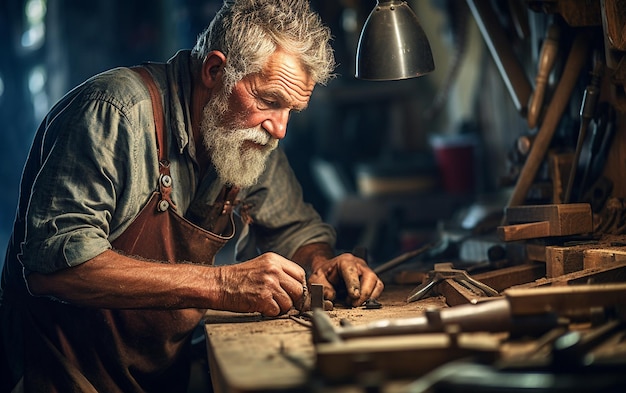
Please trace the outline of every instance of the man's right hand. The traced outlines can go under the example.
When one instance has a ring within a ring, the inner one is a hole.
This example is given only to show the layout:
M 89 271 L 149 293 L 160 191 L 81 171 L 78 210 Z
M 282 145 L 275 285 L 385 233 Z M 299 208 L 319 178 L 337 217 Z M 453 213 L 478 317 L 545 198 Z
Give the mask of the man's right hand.
M 248 261 L 237 264 L 215 267 L 220 270 L 218 277 L 220 297 L 218 301 L 219 309 L 238 312 L 259 312 L 265 316 L 276 316 L 285 313 L 295 306 L 301 305 L 305 294 L 306 278 L 304 269 L 297 264 L 275 253 L 266 253 L 258 257 Z

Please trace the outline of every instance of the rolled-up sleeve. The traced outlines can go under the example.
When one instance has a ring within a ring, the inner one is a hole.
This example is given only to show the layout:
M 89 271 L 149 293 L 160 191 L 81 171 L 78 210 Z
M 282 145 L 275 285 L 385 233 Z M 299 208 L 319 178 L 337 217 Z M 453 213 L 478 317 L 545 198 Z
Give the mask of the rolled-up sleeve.
M 109 237 L 111 221 L 117 202 L 125 191 L 124 184 L 129 180 L 127 175 L 133 168 L 124 169 L 129 163 L 138 162 L 130 156 L 137 151 L 128 119 L 120 109 L 120 104 L 108 98 L 94 95 L 80 95 L 48 121 L 46 132 L 40 152 L 30 152 L 39 155 L 41 167 L 32 186 L 29 206 L 26 216 L 26 234 L 19 258 L 27 273 L 33 271 L 48 273 L 80 264 L 111 248 Z
M 289 258 L 302 246 L 313 243 L 324 242 L 334 248 L 336 235 L 334 229 L 329 225 L 323 222 L 320 216 L 312 206 L 304 201 L 301 187 L 294 174 L 284 153 L 281 149 L 276 149 L 269 158 L 267 168 L 256 186 L 250 189 L 243 199 L 241 209 L 245 224 L 247 215 L 251 221 L 245 226 L 237 247 L 237 260 L 248 259 L 263 252 L 272 251 Z

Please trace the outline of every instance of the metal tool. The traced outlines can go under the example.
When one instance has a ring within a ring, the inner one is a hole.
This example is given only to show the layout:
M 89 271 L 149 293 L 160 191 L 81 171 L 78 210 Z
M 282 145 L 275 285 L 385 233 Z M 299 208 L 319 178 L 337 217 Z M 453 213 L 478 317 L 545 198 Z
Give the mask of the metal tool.
M 600 177 L 604 168 L 615 132 L 615 109 L 606 103 L 599 103 L 598 113 L 586 151 L 587 161 L 584 167 L 583 174 L 579 188 L 581 190 L 588 190 Z
M 574 157 L 570 171 L 567 185 L 563 199 L 564 203 L 570 203 L 572 190 L 574 186 L 579 159 L 586 136 L 588 127 L 595 115 L 598 102 L 600 95 L 600 89 L 601 81 L 604 71 L 604 64 L 601 59 L 601 55 L 596 51 L 594 54 L 594 66 L 591 75 L 591 81 L 585 90 L 579 115 L 580 117 L 580 124 L 577 142 Z
M 324 305 L 323 284 L 310 284 L 310 303 L 312 311 L 317 308 L 324 310 Z
M 386 319 L 371 321 L 367 323 L 335 327 L 328 315 L 321 310 L 313 310 L 312 317 L 315 343 L 343 341 L 362 338 L 441 332 L 445 332 L 451 325 L 456 325 L 461 332 L 509 332 L 509 337 L 539 337 L 556 328 L 568 326 L 574 317 L 577 321 L 596 319 L 596 315 L 583 316 L 590 310 L 594 310 L 593 315 L 601 312 L 607 315 L 613 314 L 617 307 L 626 306 L 626 283 L 610 284 L 563 285 L 534 288 L 511 288 L 504 290 L 502 295 L 476 304 L 466 304 L 439 309 L 427 309 L 424 314 L 406 318 Z M 588 338 L 584 342 L 592 342 Z M 566 349 L 561 344 L 559 348 Z
M 465 270 L 454 269 L 451 263 L 440 263 L 434 265 L 434 270 L 430 271 L 424 282 L 414 289 L 408 297 L 406 302 L 412 302 L 420 299 L 424 297 L 441 282 L 447 279 L 451 279 L 467 287 L 471 290 L 477 289 L 481 291 L 487 296 L 499 296 L 498 292 L 492 288 L 470 277 Z

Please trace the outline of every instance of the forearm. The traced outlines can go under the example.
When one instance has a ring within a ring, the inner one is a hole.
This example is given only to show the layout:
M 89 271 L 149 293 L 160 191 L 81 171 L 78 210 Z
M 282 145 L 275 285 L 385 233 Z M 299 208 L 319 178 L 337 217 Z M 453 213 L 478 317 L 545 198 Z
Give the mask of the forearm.
M 301 266 L 309 273 L 315 270 L 317 266 L 321 266 L 326 261 L 334 257 L 334 252 L 331 246 L 326 243 L 313 243 L 301 247 L 296 251 L 292 257 L 292 260 Z
M 106 251 L 96 257 L 80 265 L 50 274 L 31 273 L 27 278 L 32 294 L 52 296 L 64 301 L 82 306 L 110 308 L 214 308 L 219 299 L 218 287 L 220 289 L 221 268 L 189 264 L 174 264 L 144 261 L 121 255 L 113 251 Z

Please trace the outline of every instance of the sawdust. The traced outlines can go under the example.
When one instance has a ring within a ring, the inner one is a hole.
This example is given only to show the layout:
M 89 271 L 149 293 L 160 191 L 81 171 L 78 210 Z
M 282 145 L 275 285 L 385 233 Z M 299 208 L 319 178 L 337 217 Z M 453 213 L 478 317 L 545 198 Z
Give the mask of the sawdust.
M 415 286 L 387 285 L 381 296 L 378 300 L 382 307 L 378 309 L 367 309 L 363 307 L 346 307 L 336 302 L 333 310 L 327 311 L 329 317 L 337 326 L 344 320 L 354 325 L 365 324 L 376 320 L 402 318 L 410 318 L 422 315 L 428 308 L 442 308 L 447 306 L 444 298 L 440 296 L 426 298 L 415 302 L 407 303 L 406 299 Z M 237 313 L 209 310 L 206 315 L 206 324 L 242 323 L 263 321 L 267 323 L 254 325 L 254 333 L 266 333 L 271 332 L 277 328 L 271 320 L 281 321 L 289 318 L 288 314 L 274 318 L 264 317 L 257 313 Z M 233 335 L 248 334 L 252 332 L 233 329 Z

